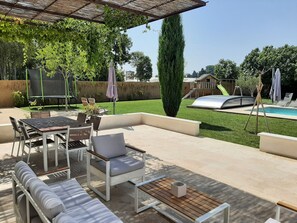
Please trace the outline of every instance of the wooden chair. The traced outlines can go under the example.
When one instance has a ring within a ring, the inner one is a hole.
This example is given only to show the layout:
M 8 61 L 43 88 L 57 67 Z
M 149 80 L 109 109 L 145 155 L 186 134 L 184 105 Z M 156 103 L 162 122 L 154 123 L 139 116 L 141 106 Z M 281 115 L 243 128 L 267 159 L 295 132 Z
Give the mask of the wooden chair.
M 100 117 L 93 115 L 90 117 L 89 123 L 92 123 L 93 125 L 93 131 L 97 132 L 96 133 L 96 137 L 98 134 L 99 128 L 101 120 L 101 117 Z
M 50 112 L 51 111 L 40 111 L 38 112 L 30 112 L 31 118 L 47 118 L 51 117 Z
M 81 97 L 81 101 L 84 108 L 86 108 L 89 104 L 87 98 L 83 97 Z
M 144 182 L 145 168 L 145 151 L 139 149 L 125 144 L 123 133 L 119 133 L 117 134 L 105 135 L 93 137 L 91 138 L 94 151 L 88 150 L 87 153 L 87 184 L 90 189 L 107 201 L 111 200 L 110 199 L 110 187 L 130 180 L 136 178 L 141 178 Z M 91 185 L 91 178 L 92 174 L 105 182 L 105 193 L 98 190 L 98 189 Z M 141 155 L 141 160 L 135 158 L 128 155 L 127 148 L 129 148 Z
M 88 101 L 91 106 L 95 106 L 95 98 L 88 98 Z
M 80 123 L 85 123 L 86 121 L 86 117 L 87 117 L 86 113 L 83 113 L 79 112 L 77 116 L 77 121 Z
M 67 164 L 70 169 L 70 163 L 69 152 L 75 151 L 79 152 L 76 154 L 78 155 L 77 159 L 79 161 L 83 159 L 83 152 L 88 149 L 90 149 L 90 141 L 92 134 L 93 128 L 92 124 L 88 126 L 87 126 L 72 128 L 71 129 L 68 125 L 66 137 L 66 141 L 59 144 L 59 148 L 63 148 L 66 152 Z

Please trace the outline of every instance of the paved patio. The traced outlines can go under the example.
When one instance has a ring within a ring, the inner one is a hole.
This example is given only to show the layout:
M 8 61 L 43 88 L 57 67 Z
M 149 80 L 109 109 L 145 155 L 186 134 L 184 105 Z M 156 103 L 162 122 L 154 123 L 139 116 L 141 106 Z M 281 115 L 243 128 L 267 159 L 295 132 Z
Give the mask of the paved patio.
M 131 127 L 100 131 L 100 135 L 123 131 L 127 142 L 145 150 L 149 153 L 146 173 L 149 178 L 159 175 L 164 174 L 187 183 L 197 189 L 230 204 L 231 208 L 231 221 L 240 223 L 263 222 L 270 217 L 274 217 L 274 202 L 284 200 L 296 205 L 297 160 L 290 159 L 261 152 L 257 149 L 203 137 L 194 137 L 145 125 L 131 126 Z M 167 222 L 168 220 L 150 209 L 138 215 L 134 213 L 133 200 L 133 186 L 129 182 L 113 187 L 111 201 L 105 204 L 126 222 Z M 9 156 L 11 143 L 1 144 L 0 157 L 1 166 L 0 203 L 0 222 L 14 222 L 9 178 L 16 159 Z M 86 188 L 85 169 L 85 163 L 78 163 L 73 161 L 72 171 L 82 185 Z M 296 222 L 297 215 L 285 212 L 282 216 L 282 222 Z M 36 153 L 31 159 L 35 161 L 36 168 L 42 168 L 42 163 L 38 163 L 42 154 Z M 220 222 L 218 218 L 210 222 Z

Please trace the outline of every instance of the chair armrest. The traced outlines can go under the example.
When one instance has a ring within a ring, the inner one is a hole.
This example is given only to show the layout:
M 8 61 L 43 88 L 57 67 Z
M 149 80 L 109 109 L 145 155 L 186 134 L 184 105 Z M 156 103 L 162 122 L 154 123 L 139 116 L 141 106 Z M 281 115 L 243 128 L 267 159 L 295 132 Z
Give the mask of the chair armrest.
M 146 151 L 140 149 L 129 144 L 126 144 L 125 146 L 131 149 L 141 153 L 146 153 Z
M 87 152 L 93 155 L 98 158 L 103 160 L 107 162 L 108 161 L 110 161 L 110 159 L 102 155 L 96 153 L 96 152 L 89 150 L 87 150 Z
M 292 211 L 297 212 L 297 207 L 293 205 L 287 203 L 283 201 L 279 201 L 278 203 L 277 201 L 277 205 L 283 207 Z

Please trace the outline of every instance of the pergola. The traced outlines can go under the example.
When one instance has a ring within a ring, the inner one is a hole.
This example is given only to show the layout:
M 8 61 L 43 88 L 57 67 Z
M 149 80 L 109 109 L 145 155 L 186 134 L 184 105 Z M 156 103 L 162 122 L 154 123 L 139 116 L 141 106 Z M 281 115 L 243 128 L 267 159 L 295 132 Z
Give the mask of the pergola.
M 139 15 L 147 16 L 149 22 L 157 20 L 176 14 L 197 8 L 205 6 L 206 2 L 199 0 L 0 0 L 0 14 L 7 16 L 23 18 L 31 20 L 37 20 L 49 22 L 56 22 L 68 17 L 69 18 L 79 19 L 89 21 L 91 22 L 104 23 L 104 6 L 109 6 L 110 8 L 124 11 Z

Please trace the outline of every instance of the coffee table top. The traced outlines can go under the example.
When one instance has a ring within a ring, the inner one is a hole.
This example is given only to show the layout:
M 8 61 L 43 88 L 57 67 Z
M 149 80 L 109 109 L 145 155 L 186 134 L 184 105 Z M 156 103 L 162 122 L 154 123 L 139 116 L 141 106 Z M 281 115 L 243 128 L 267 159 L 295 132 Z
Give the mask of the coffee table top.
M 148 183 L 140 186 L 138 188 L 163 203 L 178 211 L 189 218 L 195 221 L 195 219 L 203 215 L 216 208 L 223 203 L 203 193 L 199 192 L 192 188 L 187 186 L 187 193 L 185 196 L 178 198 L 171 194 L 171 183 L 177 180 L 165 177 Z

